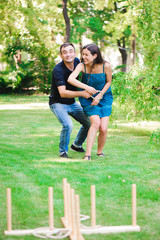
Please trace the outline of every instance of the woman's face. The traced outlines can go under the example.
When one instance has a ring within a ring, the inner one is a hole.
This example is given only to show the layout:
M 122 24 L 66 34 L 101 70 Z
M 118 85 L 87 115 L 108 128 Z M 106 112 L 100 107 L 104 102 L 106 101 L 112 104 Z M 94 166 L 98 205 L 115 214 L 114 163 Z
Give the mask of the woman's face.
M 97 56 L 97 54 L 92 55 L 90 51 L 87 49 L 83 49 L 82 54 L 83 61 L 85 65 L 90 64 L 92 64 L 94 60 Z

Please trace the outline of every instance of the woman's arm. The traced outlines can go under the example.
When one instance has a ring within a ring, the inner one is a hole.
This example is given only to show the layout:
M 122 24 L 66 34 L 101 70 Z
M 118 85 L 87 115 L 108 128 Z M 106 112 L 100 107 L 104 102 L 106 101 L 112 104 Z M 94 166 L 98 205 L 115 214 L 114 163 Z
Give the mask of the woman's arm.
M 112 79 L 112 73 L 111 66 L 109 62 L 106 62 L 105 65 L 105 69 L 106 79 L 106 83 L 103 89 L 102 88 L 102 92 L 103 94 L 108 90 L 111 85 Z
M 98 91 L 92 87 L 89 86 L 81 82 L 76 79 L 80 72 L 82 72 L 84 67 L 82 63 L 79 63 L 75 69 L 70 75 L 68 79 L 68 82 L 74 86 L 78 87 L 82 89 L 84 89 L 88 92 L 93 95 L 94 94 Z

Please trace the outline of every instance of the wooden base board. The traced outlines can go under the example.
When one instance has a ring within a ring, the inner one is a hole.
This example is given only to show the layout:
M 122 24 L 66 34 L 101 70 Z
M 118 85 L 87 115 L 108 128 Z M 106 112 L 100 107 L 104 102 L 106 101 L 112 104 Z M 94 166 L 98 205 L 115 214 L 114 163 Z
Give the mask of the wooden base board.
M 17 236 L 32 235 L 32 234 L 34 230 L 35 229 L 29 229 L 25 230 L 16 230 L 6 231 L 8 230 L 4 231 L 5 236 L 6 235 Z
M 85 227 L 87 228 L 81 228 L 80 231 L 82 234 L 88 234 L 86 235 L 93 234 L 108 234 L 115 233 L 132 232 L 138 232 L 140 231 L 140 227 L 138 225 L 134 226 L 130 225 L 132 226 L 107 226 L 94 228 L 88 227 L 89 228 Z
M 27 229 L 23 230 L 16 230 L 6 231 L 8 230 L 4 231 L 5 236 L 6 235 L 15 236 L 22 236 L 29 235 L 33 235 L 33 233 L 34 233 L 36 229 Z M 36 228 L 38 229 L 38 233 L 41 234 L 47 234 L 52 232 L 54 230 L 49 230 L 49 227 L 43 228 L 43 227 L 40 229 Z
M 115 233 L 132 232 L 139 232 L 140 230 L 140 226 L 136 225 L 136 226 L 129 225 L 127 226 L 111 226 L 92 228 L 81 228 L 80 230 L 81 234 L 85 234 L 87 235 L 92 234 L 108 234 Z M 4 235 L 17 236 L 32 235 L 35 230 L 36 229 L 27 229 L 25 230 L 18 230 L 4 231 Z M 64 218 L 61 218 L 62 224 L 63 224 L 65 228 L 69 228 L 68 227 Z M 72 240 L 77 240 L 73 234 L 72 234 L 68 237 Z M 42 234 L 47 233 L 49 233 L 49 230 L 42 229 L 41 232 Z M 81 235 L 80 238 L 80 240 L 84 240 L 83 236 Z

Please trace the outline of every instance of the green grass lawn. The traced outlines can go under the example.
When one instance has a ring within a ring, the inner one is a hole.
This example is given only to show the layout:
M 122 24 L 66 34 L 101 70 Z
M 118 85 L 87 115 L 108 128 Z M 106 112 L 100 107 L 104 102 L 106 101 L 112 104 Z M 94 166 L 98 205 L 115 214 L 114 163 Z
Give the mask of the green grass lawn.
M 68 160 L 59 158 L 58 152 L 59 136 L 61 127 L 57 120 L 48 108 L 34 107 L 29 109 L 19 109 L 11 108 L 0 110 L 0 128 L 1 132 L 0 139 L 1 146 L 0 163 L 0 240 L 33 240 L 37 238 L 33 236 L 4 236 L 4 232 L 7 228 L 6 209 L 6 188 L 11 188 L 12 192 L 12 215 L 13 229 L 30 229 L 48 226 L 48 187 L 52 186 L 54 190 L 54 218 L 56 227 L 62 227 L 60 218 L 64 215 L 63 208 L 63 190 L 62 181 L 65 177 L 80 197 L 81 214 L 90 215 L 90 185 L 96 185 L 96 192 L 97 224 L 102 226 L 127 225 L 131 225 L 131 187 L 134 182 L 137 186 L 137 223 L 141 228 L 141 232 L 101 235 L 84 235 L 85 240 L 160 240 L 160 207 L 159 203 L 160 195 L 160 150 L 158 146 L 154 147 L 149 144 L 150 135 L 153 129 L 148 128 L 134 127 L 131 125 L 126 125 L 127 121 L 119 119 L 122 124 L 120 125 L 114 120 L 109 123 L 108 136 L 104 151 L 107 157 L 101 158 L 96 156 L 96 142 L 93 148 L 93 152 L 92 161 L 83 161 L 83 154 L 76 153 L 69 150 L 69 154 L 72 158 Z M 0 96 L 0 104 L 6 104 L 43 102 L 47 103 L 49 97 L 45 96 L 17 97 L 19 96 Z M 74 121 L 74 128 L 71 137 L 71 143 L 73 142 L 80 126 Z M 90 220 L 87 220 L 85 224 L 90 226 Z

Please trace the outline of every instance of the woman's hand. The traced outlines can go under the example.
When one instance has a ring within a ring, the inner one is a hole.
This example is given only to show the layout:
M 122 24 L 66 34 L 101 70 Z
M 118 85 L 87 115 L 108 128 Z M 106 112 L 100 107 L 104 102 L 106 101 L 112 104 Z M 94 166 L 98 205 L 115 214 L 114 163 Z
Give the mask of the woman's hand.
M 95 88 L 88 86 L 87 85 L 86 90 L 87 92 L 93 95 L 98 92 L 97 91 Z
M 98 105 L 103 96 L 102 92 L 101 91 L 98 95 L 97 93 L 97 96 L 93 98 L 93 100 L 91 106 L 93 106 Z

